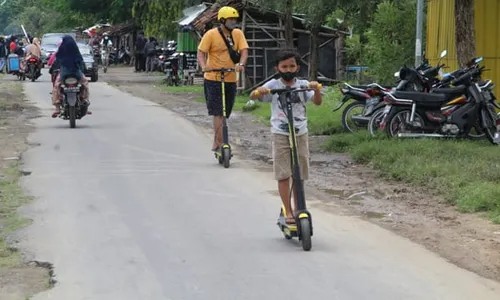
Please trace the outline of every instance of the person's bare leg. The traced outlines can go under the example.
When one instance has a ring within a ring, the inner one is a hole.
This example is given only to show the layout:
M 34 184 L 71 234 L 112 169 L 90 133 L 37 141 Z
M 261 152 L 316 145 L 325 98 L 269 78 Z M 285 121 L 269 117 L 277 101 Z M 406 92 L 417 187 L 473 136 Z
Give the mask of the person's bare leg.
M 278 183 L 278 188 L 281 199 L 286 211 L 286 215 L 287 223 L 292 223 L 290 222 L 294 219 L 291 205 L 290 192 L 290 182 L 288 177 L 287 179 L 279 180 Z
M 222 144 L 223 140 L 223 129 L 222 131 L 223 117 L 221 116 L 214 116 L 214 122 L 213 120 L 214 130 L 214 136 L 213 145 L 212 149 L 216 149 Z

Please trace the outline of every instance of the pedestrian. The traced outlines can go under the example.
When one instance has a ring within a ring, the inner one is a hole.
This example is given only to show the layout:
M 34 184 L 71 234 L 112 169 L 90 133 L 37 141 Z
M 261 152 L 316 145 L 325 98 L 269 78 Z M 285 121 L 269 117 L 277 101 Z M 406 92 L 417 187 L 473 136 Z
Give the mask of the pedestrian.
M 208 72 L 212 69 L 225 68 L 234 68 L 235 72 L 228 73 L 225 78 L 226 117 L 229 118 L 234 105 L 237 89 L 236 82 L 237 78 L 236 73 L 243 71 L 248 57 L 248 44 L 243 32 L 239 29 L 236 29 L 237 21 L 239 14 L 237 10 L 228 6 L 224 6 L 218 12 L 218 19 L 221 25 L 207 31 L 202 38 L 198 48 L 198 58 L 199 64 L 204 72 L 204 90 L 208 114 L 214 116 L 213 124 L 214 126 L 214 138 L 212 150 L 216 152 L 218 151 L 223 141 L 222 132 L 223 115 L 222 106 L 222 93 L 220 73 L 212 72 Z
M 147 42 L 145 46 L 146 60 L 146 72 L 153 72 L 153 65 L 156 53 L 155 52 L 156 43 L 155 42 L 153 37 L 150 37 L 148 42 Z
M 145 71 L 145 58 L 146 60 L 145 53 L 145 46 L 147 41 L 145 37 L 144 38 L 144 33 L 142 30 L 137 37 L 135 45 L 135 68 L 136 72 Z
M 4 69 L 7 56 L 7 47 L 5 42 L 5 38 L 2 36 L 0 36 L 0 74 L 2 74 L 4 73 Z

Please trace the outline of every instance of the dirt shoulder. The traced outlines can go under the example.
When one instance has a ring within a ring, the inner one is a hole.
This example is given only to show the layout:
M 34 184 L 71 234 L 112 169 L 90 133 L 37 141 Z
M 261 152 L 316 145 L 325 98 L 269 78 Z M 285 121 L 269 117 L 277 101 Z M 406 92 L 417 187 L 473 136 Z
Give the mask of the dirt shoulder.
M 358 216 L 395 232 L 437 253 L 454 264 L 488 278 L 500 281 L 500 227 L 474 214 L 462 214 L 430 191 L 380 179 L 377 172 L 365 166 L 354 164 L 348 155 L 331 153 L 322 150 L 322 144 L 329 136 L 310 136 L 311 160 L 310 179 L 307 185 L 309 199 L 314 198 L 313 205 L 331 212 Z M 210 128 L 211 121 L 207 114 L 205 104 L 195 101 L 201 97 L 199 93 L 170 93 L 156 88 L 159 77 L 133 73 L 131 68 L 110 69 L 109 73 L 101 76 L 101 80 L 106 81 L 124 91 L 159 104 L 206 128 Z M 269 128 L 256 121 L 252 114 L 235 111 L 229 121 L 231 141 L 236 145 L 236 155 L 254 160 L 257 168 L 268 172 L 272 172 L 271 149 Z
M 18 184 L 19 178 L 23 175 L 19 170 L 19 161 L 22 154 L 29 146 L 26 142 L 27 135 L 33 130 L 33 126 L 29 124 L 29 120 L 37 116 L 37 110 L 24 100 L 22 83 L 15 80 L 14 76 L 7 75 L 0 78 L 0 204 L 0 300 L 24 300 L 39 292 L 49 288 L 51 279 L 49 266 L 38 262 L 27 262 L 23 256 L 15 247 L 15 240 L 10 239 L 10 233 L 29 224 L 29 220 L 25 219 L 18 215 L 17 208 L 28 203 L 31 199 L 25 195 Z

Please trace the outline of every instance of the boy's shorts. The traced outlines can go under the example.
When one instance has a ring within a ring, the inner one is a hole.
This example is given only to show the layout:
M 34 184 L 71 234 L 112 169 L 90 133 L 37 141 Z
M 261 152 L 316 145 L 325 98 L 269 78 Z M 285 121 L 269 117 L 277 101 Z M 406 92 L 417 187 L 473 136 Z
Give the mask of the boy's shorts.
M 289 137 L 290 136 L 272 133 L 273 162 L 273 168 L 276 180 L 283 180 L 292 177 L 291 160 Z M 299 159 L 299 165 L 301 172 L 301 180 L 308 180 L 309 170 L 309 158 L 308 135 L 307 133 L 300 136 L 296 136 L 297 142 L 297 147 Z

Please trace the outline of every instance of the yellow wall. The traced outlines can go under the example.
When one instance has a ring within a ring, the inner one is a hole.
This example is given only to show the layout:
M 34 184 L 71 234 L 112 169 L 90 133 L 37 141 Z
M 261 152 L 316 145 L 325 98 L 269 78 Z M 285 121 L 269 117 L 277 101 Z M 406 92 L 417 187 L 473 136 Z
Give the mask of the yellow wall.
M 496 85 L 495 95 L 500 95 L 500 1 L 496 0 L 475 0 L 475 31 L 477 56 L 484 57 L 483 63 L 486 68 L 491 70 L 483 72 L 483 79 L 490 79 L 494 81 Z M 450 72 L 457 69 L 457 62 L 455 40 L 455 19 L 454 0 L 428 0 L 427 23 L 426 48 L 426 56 L 432 65 L 436 64 L 442 50 L 446 49 L 449 53 L 443 61 L 448 68 L 444 69 L 443 72 Z

